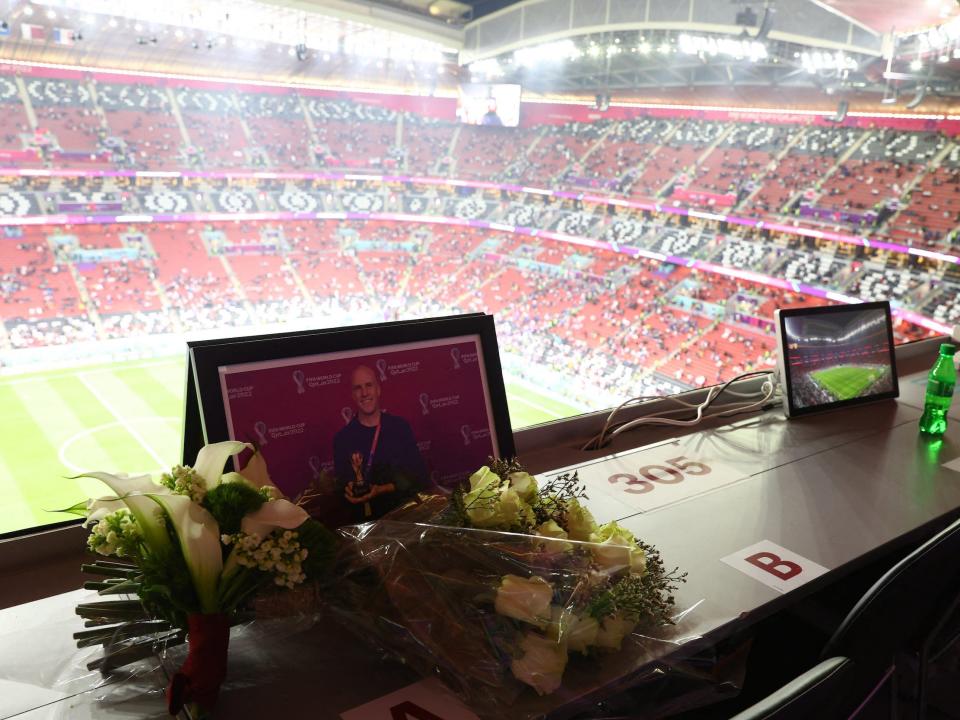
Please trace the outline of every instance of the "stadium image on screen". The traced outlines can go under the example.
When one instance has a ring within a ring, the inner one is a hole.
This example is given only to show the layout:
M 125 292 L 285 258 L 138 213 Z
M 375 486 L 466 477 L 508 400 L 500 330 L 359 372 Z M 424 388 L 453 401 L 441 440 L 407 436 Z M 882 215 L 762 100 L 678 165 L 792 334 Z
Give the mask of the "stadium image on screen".
M 797 409 L 809 408 L 890 393 L 894 390 L 890 359 L 890 347 L 884 309 L 871 309 L 806 316 L 784 318 L 787 371 L 790 377 L 790 390 L 793 407 Z
M 519 122 L 521 94 L 521 86 L 513 84 L 465 84 L 458 87 L 457 115 L 461 122 L 468 124 L 495 127 L 516 127 Z

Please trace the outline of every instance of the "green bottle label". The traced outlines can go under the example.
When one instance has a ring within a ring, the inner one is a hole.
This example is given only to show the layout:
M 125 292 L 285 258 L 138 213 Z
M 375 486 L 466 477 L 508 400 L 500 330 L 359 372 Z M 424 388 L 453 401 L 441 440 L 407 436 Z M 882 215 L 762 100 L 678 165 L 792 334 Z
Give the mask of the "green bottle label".
M 942 397 L 949 397 L 953 395 L 955 386 L 954 383 L 931 379 L 928 381 L 927 392 L 932 393 Z

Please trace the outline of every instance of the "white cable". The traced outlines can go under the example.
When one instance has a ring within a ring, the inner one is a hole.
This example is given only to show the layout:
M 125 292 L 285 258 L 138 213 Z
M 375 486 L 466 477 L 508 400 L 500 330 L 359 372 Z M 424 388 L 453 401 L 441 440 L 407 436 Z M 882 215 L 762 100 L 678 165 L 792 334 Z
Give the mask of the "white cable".
M 738 409 L 736 411 L 730 410 L 718 413 L 710 417 L 727 417 L 735 412 L 738 413 L 747 411 L 757 407 L 761 407 L 770 401 L 776 393 L 777 387 L 774 383 L 765 383 L 767 390 L 763 398 Z
M 720 385 L 709 388 L 706 398 L 700 403 L 690 403 L 680 399 L 677 395 L 665 396 L 640 396 L 629 399 L 613 410 L 609 415 L 600 433 L 587 442 L 581 450 L 598 449 L 604 445 L 606 440 L 615 437 L 622 432 L 642 424 L 654 424 L 658 422 L 665 425 L 684 426 L 694 426 L 707 417 L 714 417 L 736 412 L 741 412 L 763 405 L 772 398 L 778 387 L 776 371 L 753 371 L 739 375 Z M 655 415 L 634 419 L 617 428 L 607 438 L 607 433 L 616 414 L 625 407 L 634 402 L 654 399 L 680 404 L 682 408 L 662 412 Z M 764 394 L 762 398 L 753 402 L 741 403 L 728 403 L 717 407 L 730 408 L 720 413 L 703 414 L 721 394 L 725 393 L 740 397 L 755 397 L 757 393 L 741 393 L 730 389 L 731 385 L 738 380 L 758 375 L 768 375 L 769 379 L 762 384 L 761 390 Z M 695 408 L 697 412 L 696 417 L 688 420 L 673 420 L 663 416 Z
M 645 424 L 660 424 L 672 426 L 690 426 L 698 424 L 703 420 L 714 417 L 725 417 L 730 415 L 747 411 L 765 404 L 773 397 L 775 390 L 771 384 L 763 397 L 756 401 L 747 403 L 729 403 L 716 407 L 725 409 L 720 412 L 703 415 L 705 403 L 698 407 L 697 417 L 686 420 L 673 420 L 662 416 L 680 410 L 671 411 L 655 416 L 650 416 L 639 418 L 627 423 L 611 432 L 609 436 L 611 440 L 622 432 L 637 426 Z
M 684 406 L 678 410 L 666 411 L 662 414 L 667 414 L 697 407 L 699 403 L 690 403 L 680 399 L 679 394 L 666 396 L 638 396 L 629 399 L 611 411 L 600 433 L 589 440 L 580 450 L 587 450 L 592 448 L 588 447 L 595 442 L 598 443 L 597 447 L 599 447 L 617 413 L 630 404 L 646 401 L 668 401 Z M 684 391 L 684 394 L 695 391 Z
M 610 433 L 609 438 L 612 439 L 621 433 L 627 430 L 642 424 L 651 424 L 657 421 L 662 421 L 662 424 L 678 426 L 688 426 L 695 425 L 702 421 L 703 417 L 703 412 L 720 393 L 717 385 L 709 389 L 706 399 L 698 405 L 696 405 L 696 417 L 689 420 L 673 420 L 663 417 L 663 413 L 653 416 L 648 416 L 635 419 L 624 424 L 614 430 Z
M 735 397 L 748 398 L 753 398 L 758 394 L 755 392 L 750 392 L 744 393 L 732 390 L 733 389 L 727 389 L 724 394 L 730 395 Z M 762 386 L 761 388 L 761 392 L 765 392 Z

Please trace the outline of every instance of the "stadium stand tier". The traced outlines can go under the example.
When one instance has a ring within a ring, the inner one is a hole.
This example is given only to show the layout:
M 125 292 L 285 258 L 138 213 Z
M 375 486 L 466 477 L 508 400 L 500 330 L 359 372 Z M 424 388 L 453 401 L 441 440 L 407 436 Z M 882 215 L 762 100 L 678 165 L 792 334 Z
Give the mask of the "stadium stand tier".
M 943 324 L 960 317 L 960 277 L 956 264 L 897 251 L 730 224 L 708 214 L 700 218 L 495 188 L 271 176 L 277 173 L 355 171 L 522 184 L 531 188 L 586 190 L 606 196 L 706 209 L 887 240 L 901 245 L 952 251 L 960 222 L 960 145 L 934 131 L 647 116 L 509 128 L 463 126 L 406 110 L 284 88 L 192 84 L 180 89 L 152 82 L 2 75 L 0 79 L 0 150 L 13 150 L 0 177 L 0 275 L 4 330 L 0 343 L 6 349 L 318 317 L 387 318 L 482 309 L 496 314 L 509 346 L 537 345 L 529 359 L 562 373 L 584 366 L 607 374 L 606 385 L 668 390 L 713 383 L 735 371 L 773 365 L 770 318 L 774 307 L 827 302 L 791 283 L 868 299 L 889 299 Z M 257 220 L 249 213 L 357 213 L 352 220 Z M 98 178 L 22 176 L 19 169 L 122 170 Z M 189 216 L 193 222 L 129 222 L 130 215 Z M 105 222 L 71 225 L 55 218 L 78 210 Z M 729 278 L 723 268 L 752 271 L 773 282 Z M 901 322 L 899 338 L 921 337 L 930 331 Z M 220 179 L 220 172 L 259 171 L 260 177 Z M 516 229 L 553 231 L 559 238 L 509 232 Z M 177 170 L 200 171 L 200 177 L 158 177 Z M 646 254 L 642 260 L 619 251 L 624 245 Z M 389 221 L 383 213 L 404 213 L 408 222 Z M 481 222 L 480 228 L 450 222 Z

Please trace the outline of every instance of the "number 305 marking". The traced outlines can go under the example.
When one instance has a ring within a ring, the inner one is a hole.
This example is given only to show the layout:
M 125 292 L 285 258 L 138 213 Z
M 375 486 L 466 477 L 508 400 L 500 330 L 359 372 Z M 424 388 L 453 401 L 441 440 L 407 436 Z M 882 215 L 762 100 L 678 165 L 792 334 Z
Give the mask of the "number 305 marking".
M 667 459 L 664 465 L 647 465 L 639 468 L 638 475 L 626 473 L 618 473 L 610 476 L 607 481 L 611 484 L 622 483 L 626 485 L 624 492 L 632 494 L 642 494 L 652 491 L 655 487 L 655 483 L 666 484 L 674 484 L 682 482 L 686 474 L 692 476 L 702 476 L 710 473 L 711 469 L 708 465 L 679 456 L 675 458 Z

